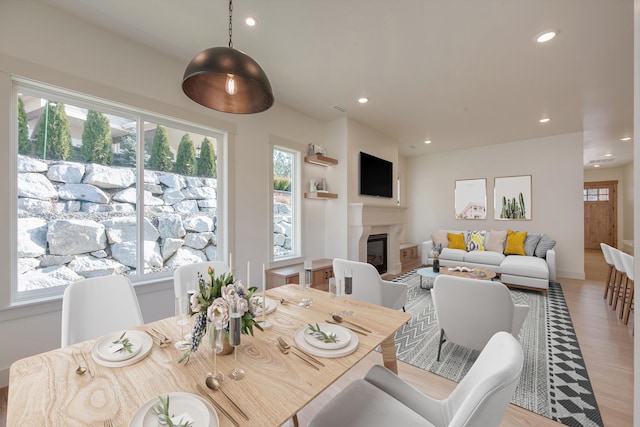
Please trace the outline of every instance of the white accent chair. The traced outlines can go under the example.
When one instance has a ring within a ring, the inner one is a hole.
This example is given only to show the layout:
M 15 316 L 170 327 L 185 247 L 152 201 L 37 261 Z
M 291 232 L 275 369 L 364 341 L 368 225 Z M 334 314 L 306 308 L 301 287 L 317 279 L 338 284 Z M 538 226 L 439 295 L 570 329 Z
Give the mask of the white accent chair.
M 467 374 L 448 397 L 443 400 L 437 400 L 425 395 L 379 364 L 371 368 L 365 378 L 352 382 L 319 411 L 311 421 L 308 427 L 331 427 L 340 426 L 361 427 L 416 426 L 443 427 L 495 427 L 499 426 L 519 381 L 523 364 L 522 348 L 517 340 L 511 335 L 505 332 L 498 332 L 489 341 Z
M 196 291 L 198 288 L 198 280 L 197 273 L 201 273 L 204 279 L 208 281 L 208 268 L 211 267 L 214 269 L 216 277 L 224 273 L 229 273 L 229 268 L 225 263 L 220 261 L 207 261 L 196 263 L 183 265 L 177 268 L 174 272 L 174 285 L 175 297 L 186 296 L 188 291 Z
M 514 303 L 509 290 L 504 284 L 496 281 L 480 280 L 440 274 L 435 280 L 432 295 L 437 323 L 440 330 L 440 339 L 437 359 L 439 362 L 442 345 L 446 340 L 476 350 L 481 350 L 495 333 L 499 331 L 506 331 L 517 337 L 529 310 L 529 305 L 518 305 Z
M 362 301 L 394 309 L 404 309 L 407 299 L 407 284 L 382 280 L 376 268 L 372 264 L 341 259 L 333 259 L 333 270 L 335 279 L 341 281 L 344 290 L 345 270 L 350 268 L 352 272 L 352 298 Z
M 63 296 L 62 309 L 61 343 L 62 347 L 98 337 L 112 332 L 124 330 L 144 324 L 143 318 L 135 291 L 130 281 L 126 276 L 118 275 L 108 275 L 80 280 L 72 283 L 66 288 Z

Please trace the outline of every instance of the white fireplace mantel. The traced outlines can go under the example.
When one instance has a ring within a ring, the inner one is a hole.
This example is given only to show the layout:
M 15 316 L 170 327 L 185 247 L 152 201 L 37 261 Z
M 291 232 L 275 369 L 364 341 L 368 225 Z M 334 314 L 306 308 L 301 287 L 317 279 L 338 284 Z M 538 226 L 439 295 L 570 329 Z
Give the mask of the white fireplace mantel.
M 398 275 L 401 271 L 401 267 L 399 251 L 402 235 L 406 221 L 406 208 L 394 206 L 368 205 L 361 203 L 351 203 L 349 207 L 349 259 L 366 263 L 367 245 L 367 240 L 370 234 L 388 234 L 387 261 L 387 273 Z

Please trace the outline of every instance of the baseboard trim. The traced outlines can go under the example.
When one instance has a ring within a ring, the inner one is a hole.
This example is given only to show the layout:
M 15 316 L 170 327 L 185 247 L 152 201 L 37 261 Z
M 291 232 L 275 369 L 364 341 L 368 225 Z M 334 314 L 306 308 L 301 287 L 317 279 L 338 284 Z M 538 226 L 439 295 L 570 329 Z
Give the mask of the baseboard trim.
M 1 370 L 0 371 L 0 388 L 8 387 L 9 383 L 9 378 L 10 368 L 6 368 Z
M 580 280 L 585 280 L 585 276 L 586 277 L 584 272 L 576 272 L 558 271 L 557 274 L 557 281 L 561 283 L 561 278 L 566 278 Z

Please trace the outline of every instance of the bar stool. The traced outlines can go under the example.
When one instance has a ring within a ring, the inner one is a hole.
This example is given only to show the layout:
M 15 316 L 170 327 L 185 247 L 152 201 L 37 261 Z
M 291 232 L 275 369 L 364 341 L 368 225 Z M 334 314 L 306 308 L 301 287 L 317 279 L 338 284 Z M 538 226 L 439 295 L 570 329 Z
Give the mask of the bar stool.
M 624 319 L 624 325 L 628 323 L 629 314 L 633 309 L 632 309 L 634 293 L 634 257 L 624 252 L 620 252 L 620 254 L 626 273 L 627 278 L 624 291 L 620 296 L 622 303 L 619 319 Z
M 619 293 L 623 282 L 626 278 L 626 272 L 623 265 L 621 255 L 619 254 L 623 253 L 616 248 L 611 247 L 611 254 L 614 265 L 617 272 L 617 280 L 614 281 L 614 287 L 609 297 L 609 303 L 614 311 L 617 309 L 617 305 L 619 298 Z
M 613 289 L 616 278 L 616 272 L 613 260 L 611 253 L 612 247 L 604 243 L 600 243 L 601 249 L 606 262 L 609 268 L 608 271 L 607 279 L 605 283 L 604 294 L 603 298 L 606 299 L 610 291 L 613 292 Z

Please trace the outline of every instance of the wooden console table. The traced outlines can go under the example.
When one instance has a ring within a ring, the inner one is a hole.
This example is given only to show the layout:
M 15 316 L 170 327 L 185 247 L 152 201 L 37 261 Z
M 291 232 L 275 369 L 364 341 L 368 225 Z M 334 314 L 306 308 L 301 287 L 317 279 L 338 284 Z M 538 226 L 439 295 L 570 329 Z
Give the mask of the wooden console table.
M 281 267 L 270 269 L 265 271 L 267 289 L 269 289 L 287 284 L 298 284 L 300 280 L 300 275 L 304 273 L 304 263 L 300 263 L 289 266 Z M 319 259 L 312 261 L 312 287 L 317 289 L 324 290 L 328 290 L 328 279 L 334 277 L 332 263 L 333 259 Z

